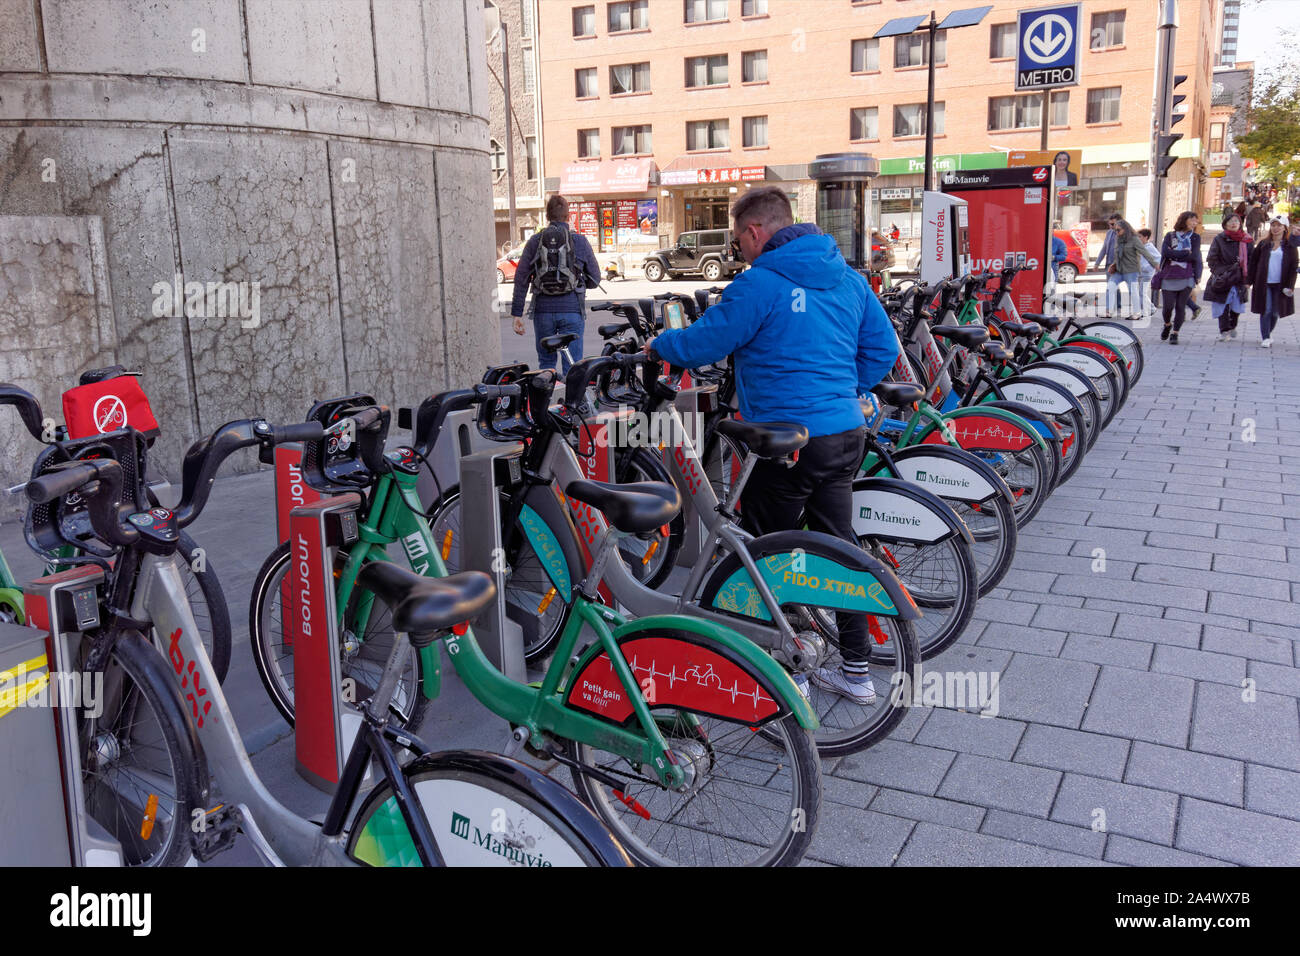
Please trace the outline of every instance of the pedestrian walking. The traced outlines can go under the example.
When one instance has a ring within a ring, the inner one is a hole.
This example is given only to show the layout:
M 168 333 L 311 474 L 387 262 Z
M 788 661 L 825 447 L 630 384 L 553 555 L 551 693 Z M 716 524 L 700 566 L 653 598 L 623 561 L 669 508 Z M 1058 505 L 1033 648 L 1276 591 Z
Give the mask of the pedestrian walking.
M 1119 287 L 1122 283 L 1128 287 L 1129 314 L 1126 318 L 1130 321 L 1138 321 L 1138 311 L 1141 307 L 1138 284 L 1139 274 L 1139 263 L 1144 257 L 1154 266 L 1158 265 L 1160 258 L 1145 249 L 1137 234 L 1126 220 L 1118 219 L 1114 230 L 1115 240 L 1114 262 L 1108 267 L 1107 288 L 1107 302 L 1108 314 L 1115 315 L 1119 307 Z
M 1261 347 L 1270 348 L 1273 331 L 1279 318 L 1292 315 L 1294 311 L 1294 289 L 1297 273 L 1297 248 L 1288 241 L 1286 220 L 1279 216 L 1269 220 L 1268 234 L 1251 252 L 1249 270 L 1252 281 L 1251 308 L 1260 317 Z
M 1150 281 L 1157 267 L 1144 258 L 1139 261 L 1139 278 L 1138 283 L 1139 297 L 1143 318 L 1147 317 L 1155 309 L 1155 302 L 1150 286 Z M 1145 249 L 1153 256 L 1159 259 L 1160 251 L 1151 243 L 1152 233 L 1150 229 L 1143 228 L 1137 231 Z
M 1220 342 L 1236 337 L 1238 317 L 1245 309 L 1249 275 L 1250 237 L 1244 229 L 1240 217 L 1234 214 L 1225 224 L 1223 230 L 1212 242 L 1206 261 L 1210 274 L 1203 297 L 1211 306 L 1212 313 L 1218 321 Z
M 1176 221 L 1174 229 L 1165 235 L 1161 245 L 1160 286 L 1163 320 L 1161 339 L 1174 345 L 1179 344 L 1179 332 L 1183 324 L 1189 299 L 1193 289 L 1199 284 L 1203 268 L 1201 252 L 1201 236 L 1195 232 L 1199 219 L 1193 211 L 1183 211 Z
M 1113 264 L 1115 251 L 1115 227 L 1119 219 L 1118 215 L 1113 214 L 1107 217 L 1108 229 L 1103 241 L 1102 247 L 1093 265 L 1094 270 Z
M 1267 215 L 1261 202 L 1257 201 L 1251 204 L 1248 210 L 1245 223 L 1245 230 L 1250 236 L 1252 241 L 1258 238 L 1259 233 L 1262 226 L 1267 219 Z
M 533 292 L 529 316 L 534 324 L 539 369 L 556 369 L 557 353 L 541 346 L 543 338 L 573 331 L 577 336 L 576 347 L 581 355 L 585 321 L 585 291 L 600 284 L 600 268 L 586 236 L 571 231 L 568 222 L 568 201 L 558 194 L 550 197 L 546 205 L 547 226 L 528 240 L 521 255 L 514 278 L 512 310 L 514 332 L 521 336 L 526 331 L 522 314 L 529 289 Z M 570 364 L 566 357 L 561 371 L 567 373 Z

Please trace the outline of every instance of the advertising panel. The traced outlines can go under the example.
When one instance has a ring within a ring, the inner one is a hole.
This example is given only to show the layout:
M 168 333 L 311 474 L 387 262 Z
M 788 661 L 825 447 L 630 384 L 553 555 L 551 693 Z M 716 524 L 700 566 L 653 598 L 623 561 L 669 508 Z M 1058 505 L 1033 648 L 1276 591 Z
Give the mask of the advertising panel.
M 1014 262 L 1028 266 L 1012 280 L 1011 295 L 1018 311 L 1040 311 L 1048 275 L 1051 204 L 1043 201 L 1045 192 L 1052 187 L 1052 168 L 1045 165 L 947 174 L 941 178 L 941 190 L 965 200 L 968 204 L 971 271 L 999 270 Z

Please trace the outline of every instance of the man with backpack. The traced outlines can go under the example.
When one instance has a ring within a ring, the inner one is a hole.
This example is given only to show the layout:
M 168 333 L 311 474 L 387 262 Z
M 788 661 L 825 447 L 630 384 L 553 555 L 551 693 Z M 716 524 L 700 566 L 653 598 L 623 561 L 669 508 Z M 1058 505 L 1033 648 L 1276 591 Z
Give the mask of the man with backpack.
M 547 226 L 529 239 L 524 248 L 514 278 L 512 309 L 515 334 L 524 335 L 523 309 L 529 288 L 534 293 L 529 313 L 535 328 L 539 368 L 555 369 L 557 353 L 543 348 L 541 340 L 549 336 L 570 332 L 576 333 L 577 354 L 581 355 L 585 321 L 585 290 L 599 286 L 600 269 L 587 238 L 569 229 L 567 200 L 558 194 L 550 197 L 546 206 Z M 566 358 L 561 371 L 566 374 L 570 364 Z

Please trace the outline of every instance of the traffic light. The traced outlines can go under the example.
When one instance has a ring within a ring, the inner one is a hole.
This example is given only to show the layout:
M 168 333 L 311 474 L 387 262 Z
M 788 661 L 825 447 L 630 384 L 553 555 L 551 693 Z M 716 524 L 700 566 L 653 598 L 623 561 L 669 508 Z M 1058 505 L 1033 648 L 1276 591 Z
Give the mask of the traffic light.
M 1167 177 L 1169 169 L 1177 162 L 1177 157 L 1169 154 L 1176 143 L 1184 137 L 1182 133 L 1167 133 L 1158 136 L 1156 154 L 1157 169 L 1156 176 Z
M 1186 114 L 1177 112 L 1177 108 L 1187 97 L 1182 94 L 1174 94 L 1172 97 L 1171 116 L 1169 124 L 1169 129 L 1185 118 Z M 1187 80 L 1188 76 L 1184 74 L 1176 74 L 1173 79 L 1171 90 L 1175 89 L 1181 84 Z

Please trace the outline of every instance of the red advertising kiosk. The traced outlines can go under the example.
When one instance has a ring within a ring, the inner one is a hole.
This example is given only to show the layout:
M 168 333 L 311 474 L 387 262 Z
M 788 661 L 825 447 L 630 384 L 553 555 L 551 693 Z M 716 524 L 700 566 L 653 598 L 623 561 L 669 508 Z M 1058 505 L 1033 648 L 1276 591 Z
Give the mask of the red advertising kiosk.
M 1028 265 L 1012 282 L 1012 297 L 1018 311 L 1041 312 L 1045 289 L 1050 275 L 1050 243 L 1054 188 L 1054 169 L 1050 166 L 1027 166 L 1009 168 L 947 172 L 941 176 L 941 191 L 967 201 L 971 272 L 998 270 L 1014 262 Z

